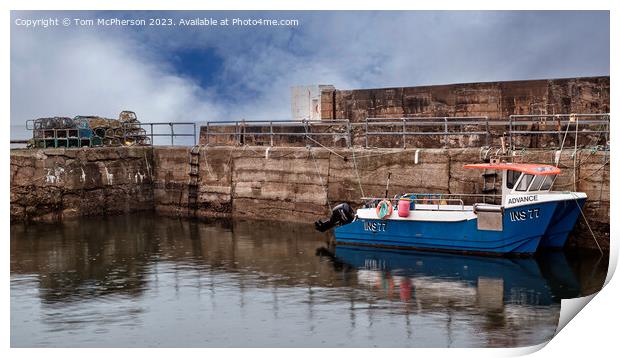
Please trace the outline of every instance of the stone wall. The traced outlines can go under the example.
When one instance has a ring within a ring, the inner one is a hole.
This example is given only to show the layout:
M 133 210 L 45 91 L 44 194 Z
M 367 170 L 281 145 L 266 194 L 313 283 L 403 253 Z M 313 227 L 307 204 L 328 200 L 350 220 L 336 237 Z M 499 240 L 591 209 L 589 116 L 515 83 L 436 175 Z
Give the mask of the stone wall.
M 495 123 L 487 128 L 486 123 L 470 121 L 466 124 L 453 124 L 457 122 L 465 123 L 466 119 L 457 120 L 451 117 L 486 117 L 492 121 L 507 121 L 510 115 L 527 114 L 601 114 L 610 112 L 610 76 L 597 77 L 475 83 L 429 86 L 346 90 L 321 90 L 321 121 L 315 121 L 310 131 L 314 133 L 341 133 L 334 136 L 316 135 L 311 138 L 328 147 L 347 147 L 349 143 L 363 146 L 383 148 L 455 148 L 490 146 L 501 146 L 500 138 L 509 131 L 509 125 Z M 238 122 L 236 126 L 212 124 L 200 128 L 200 145 L 301 146 L 316 144 L 304 137 L 304 124 L 271 126 L 267 123 Z M 549 131 L 560 131 L 556 134 L 523 134 L 513 135 L 515 148 L 559 148 L 563 140 L 568 147 L 574 145 L 575 137 L 572 130 L 567 137 L 562 136 L 565 127 L 558 124 L 555 118 L 546 118 L 538 123 L 517 126 L 514 130 Z M 607 130 L 607 125 L 595 122 L 588 124 L 595 117 L 580 117 L 579 145 L 607 145 L 608 135 L 595 132 Z M 445 129 L 443 119 L 439 118 L 439 123 L 430 125 L 429 117 L 448 117 L 448 131 L 456 134 L 446 136 L 442 134 L 401 136 L 403 129 L 401 120 L 392 121 L 387 125 L 371 121 L 367 128 L 365 118 L 383 118 L 383 122 L 408 117 L 406 132 L 427 132 L 443 133 Z M 331 119 L 347 120 L 351 122 L 350 131 L 345 126 L 327 123 Z M 415 125 L 417 120 L 428 122 L 423 126 Z M 278 135 L 277 133 L 295 133 L 298 135 Z M 366 135 L 366 131 L 382 135 Z
M 37 220 L 50 221 L 79 216 L 115 214 L 125 212 L 152 209 L 153 189 L 152 185 L 153 165 L 152 155 L 153 147 L 124 147 L 117 148 L 63 149 L 11 150 L 10 163 L 11 201 L 10 220 Z
M 207 217 L 235 217 L 310 223 L 329 214 L 329 207 L 341 202 L 360 204 L 362 196 L 384 197 L 387 177 L 390 172 L 389 198 L 401 192 L 436 193 L 481 193 L 482 180 L 480 171 L 463 169 L 463 164 L 480 162 L 482 152 L 478 149 L 339 149 L 280 147 L 221 146 L 217 147 L 201 147 L 197 202 L 191 206 L 189 200 L 189 165 L 190 149 L 185 147 L 13 150 L 11 154 L 11 220 L 54 220 L 74 216 L 94 215 L 153 209 L 164 215 Z M 584 211 L 602 246 L 609 247 L 609 152 L 584 150 L 580 151 L 564 150 L 559 158 L 563 174 L 556 182 L 555 189 L 587 192 L 589 199 Z M 597 247 L 582 218 L 569 244 L 589 248 Z M 556 151 L 539 150 L 524 152 L 525 162 L 554 163 Z
M 492 119 L 504 119 L 513 114 L 597 113 L 608 113 L 610 109 L 610 76 L 574 78 L 492 82 L 391 88 L 343 90 L 336 90 L 332 93 L 326 92 L 322 93 L 322 119 L 346 118 L 354 122 L 362 122 L 368 117 L 438 116 L 486 116 Z M 327 111 L 330 106 L 333 111 Z
M 189 169 L 190 147 L 155 147 L 153 158 L 156 170 L 154 180 L 154 207 L 157 212 L 164 214 L 171 214 L 183 216 L 218 217 L 230 216 L 232 203 L 231 195 L 232 181 L 231 177 L 233 161 L 233 155 L 239 150 L 235 147 L 220 147 L 211 154 L 211 148 L 202 147 L 200 151 L 199 168 L 199 175 L 198 206 L 196 210 L 190 210 L 188 203 L 189 183 Z
M 201 147 L 200 155 L 198 202 L 195 209 L 188 207 L 189 177 L 189 148 L 155 148 L 154 159 L 157 170 L 154 181 L 154 188 L 155 209 L 161 213 L 172 213 L 184 216 L 218 217 L 231 215 L 252 218 L 310 222 L 327 213 L 326 192 L 317 173 L 317 167 L 325 186 L 327 182 L 330 154 L 326 151 L 308 150 L 301 148 L 273 148 L 269 149 L 258 147 Z
M 229 216 L 271 220 L 297 221 L 310 223 L 318 218 L 329 214 L 329 207 L 341 202 L 361 204 L 361 197 L 385 196 L 386 177 L 391 173 L 388 196 L 410 191 L 421 193 L 481 193 L 482 180 L 480 171 L 463 169 L 463 165 L 480 161 L 481 152 L 477 149 L 413 149 L 409 150 L 387 149 L 340 149 L 333 151 L 320 148 L 203 147 L 200 152 L 200 174 L 199 197 L 196 210 L 187 207 L 189 150 L 182 148 L 155 148 L 154 159 L 157 170 L 155 177 L 155 207 L 158 212 L 186 216 L 210 217 Z M 589 199 L 584 211 L 602 246 L 609 246 L 609 158 L 606 152 L 578 151 L 574 157 L 572 150 L 565 150 L 559 158 L 563 174 L 556 182 L 556 189 L 583 191 L 588 194 Z M 591 248 L 596 247 L 584 221 L 580 220 L 571 244 Z M 524 153 L 524 161 L 554 164 L 556 151 L 529 151 Z M 574 164 L 578 168 L 573 179 Z

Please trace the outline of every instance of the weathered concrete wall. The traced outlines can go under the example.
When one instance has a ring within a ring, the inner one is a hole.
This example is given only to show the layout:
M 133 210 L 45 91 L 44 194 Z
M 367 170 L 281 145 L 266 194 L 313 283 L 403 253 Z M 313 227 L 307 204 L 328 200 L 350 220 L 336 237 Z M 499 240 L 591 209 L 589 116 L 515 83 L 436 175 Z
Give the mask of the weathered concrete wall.
M 463 169 L 464 164 L 480 161 L 480 149 L 423 149 L 419 150 L 377 149 L 342 149 L 332 152 L 324 149 L 244 147 L 203 147 L 200 152 L 200 174 L 199 197 L 196 210 L 187 208 L 189 150 L 184 148 L 155 148 L 154 159 L 156 168 L 154 198 L 157 212 L 200 217 L 229 216 L 275 220 L 311 222 L 329 213 L 328 207 L 340 202 L 361 203 L 361 196 L 384 196 L 387 174 L 391 173 L 388 196 L 409 191 L 421 193 L 481 193 L 482 180 L 480 171 Z M 556 182 L 556 189 L 585 191 L 590 199 L 584 211 L 602 246 L 609 246 L 609 156 L 604 152 L 578 151 L 574 157 L 572 151 L 566 149 L 559 158 L 563 174 Z M 576 238 L 572 240 L 571 244 L 592 248 L 596 247 L 584 221 L 578 223 Z M 524 160 L 552 164 L 555 160 L 555 151 L 531 151 L 524 154 Z M 575 163 L 578 168 L 573 186 L 573 170 Z M 418 163 L 415 164 L 415 152 L 418 151 Z
M 189 176 L 189 148 L 155 148 L 154 157 L 156 172 L 154 183 L 155 208 L 158 212 L 194 216 L 213 217 L 234 215 L 251 218 L 302 221 L 311 221 L 326 213 L 326 192 L 317 173 L 317 167 L 326 185 L 328 174 L 330 153 L 326 151 L 310 151 L 300 148 L 272 148 L 268 151 L 260 147 L 202 147 L 200 151 L 200 176 L 197 209 L 188 208 Z
M 324 119 L 347 118 L 354 122 L 360 122 L 369 117 L 398 117 L 415 115 L 424 116 L 487 116 L 492 119 L 502 119 L 514 114 L 596 113 L 608 113 L 610 109 L 610 76 L 592 77 L 473 83 L 427 86 L 369 89 L 337 90 L 332 93 L 322 93 L 322 110 Z M 333 110 L 329 112 L 330 103 Z
M 426 117 L 487 117 L 491 120 L 507 121 L 511 114 L 568 114 L 572 113 L 591 114 L 610 113 L 610 85 L 609 76 L 596 77 L 456 84 L 448 85 L 390 88 L 343 90 L 325 90 L 321 92 L 321 123 L 325 124 L 332 119 L 347 119 L 351 121 L 350 138 L 316 135 L 313 139 L 328 147 L 346 147 L 349 141 L 357 145 L 384 148 L 459 148 L 501 145 L 500 137 L 509 131 L 509 126 L 495 124 L 487 128 L 485 124 L 448 125 L 448 131 L 455 133 L 478 133 L 462 135 L 414 135 L 402 136 L 402 124 L 398 121 L 389 125 L 370 124 L 367 132 L 384 134 L 366 136 L 365 118 L 396 118 L 409 117 L 406 132 L 430 132 L 441 133 L 445 130 L 443 122 L 436 125 L 414 126 L 416 120 L 430 121 Z M 278 132 L 304 134 L 304 126 L 271 126 L 267 123 L 251 126 L 240 121 L 238 126 L 212 124 L 200 128 L 200 145 L 225 145 L 302 146 L 313 143 L 302 136 L 277 135 Z M 513 135 L 515 148 L 559 148 L 564 139 L 566 147 L 574 145 L 575 138 L 572 132 L 567 137 L 562 136 L 564 128 L 551 117 L 539 123 L 518 126 L 517 130 L 546 131 L 560 130 L 558 134 L 523 134 Z M 588 130 L 579 132 L 578 141 L 579 145 L 607 145 L 608 135 L 594 132 L 606 130 L 606 124 L 587 124 L 593 117 L 581 117 L 580 128 Z M 338 125 L 319 127 L 315 125 L 311 132 L 319 133 L 332 132 L 348 133 L 346 126 Z M 390 132 L 396 132 L 396 135 L 385 135 Z M 269 137 L 272 130 L 276 135 Z
M 393 118 L 410 117 L 414 123 L 416 117 L 434 117 L 487 117 L 491 120 L 507 120 L 510 115 L 523 114 L 561 114 L 580 113 L 589 114 L 610 112 L 610 76 L 494 82 L 391 88 L 340 90 L 323 92 L 321 101 L 322 119 L 348 118 L 354 125 L 352 129 L 352 144 L 365 145 L 367 140 L 370 147 L 416 147 L 431 148 L 446 147 L 450 148 L 477 147 L 488 145 L 498 146 L 501 135 L 508 131 L 508 126 L 494 126 L 489 129 L 493 135 L 487 138 L 483 135 L 451 136 L 447 138 L 440 136 L 372 136 L 367 139 L 364 135 L 364 127 L 355 124 L 364 122 L 366 118 Z M 525 135 L 517 137 L 516 147 L 537 148 L 560 147 L 560 141 L 553 135 Z M 462 127 L 449 127 L 450 131 L 478 132 L 486 130 L 484 125 L 470 125 Z M 548 123 L 526 127 L 519 127 L 520 130 L 555 130 L 556 126 L 550 118 Z M 399 131 L 398 127 L 374 125 L 370 128 L 370 132 L 388 132 Z M 580 143 L 606 144 L 600 137 L 597 143 L 594 135 L 582 134 Z M 443 126 L 423 127 L 424 131 L 443 132 Z M 567 145 L 573 142 L 573 135 L 567 137 Z M 421 128 L 408 127 L 419 132 Z
M 203 146 L 200 150 L 198 200 L 198 206 L 196 211 L 188 209 L 189 177 L 189 169 L 190 147 L 155 147 L 153 156 L 155 169 L 154 184 L 154 209 L 160 213 L 187 216 L 220 217 L 231 215 L 232 201 L 231 197 L 232 189 L 231 170 L 233 162 L 232 156 L 240 149 L 233 147 L 229 148 L 223 147 L 214 150 Z
M 482 180 L 480 171 L 462 169 L 464 164 L 481 161 L 480 149 L 338 149 L 279 147 L 201 147 L 197 202 L 189 206 L 189 147 L 176 147 L 11 151 L 11 220 L 33 219 L 46 220 L 79 215 L 91 215 L 151 209 L 166 215 L 209 217 L 238 217 L 288 221 L 311 222 L 329 213 L 329 207 L 341 202 L 361 203 L 360 197 L 384 196 L 387 175 L 391 173 L 388 197 L 404 192 L 433 193 L 481 193 Z M 559 159 L 563 174 L 556 182 L 555 189 L 585 191 L 589 198 L 584 211 L 602 247 L 609 247 L 609 157 L 607 152 L 577 151 L 565 150 Z M 571 244 L 591 248 L 596 246 L 584 221 L 580 220 Z M 555 151 L 526 151 L 523 158 L 527 162 L 555 163 Z
M 11 200 L 10 220 L 36 220 L 49 221 L 78 216 L 114 214 L 132 211 L 153 209 L 152 172 L 152 147 L 124 147 L 118 148 L 65 149 L 12 150 L 10 162 Z

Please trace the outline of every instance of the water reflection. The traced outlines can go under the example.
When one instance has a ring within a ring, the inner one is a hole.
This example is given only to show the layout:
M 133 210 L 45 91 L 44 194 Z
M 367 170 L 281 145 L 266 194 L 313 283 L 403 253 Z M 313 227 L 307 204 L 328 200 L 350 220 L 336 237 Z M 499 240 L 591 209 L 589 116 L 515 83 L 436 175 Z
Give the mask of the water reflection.
M 203 222 L 156 217 L 148 214 L 80 220 L 58 225 L 11 225 L 11 345 L 16 346 L 418 346 L 508 346 L 535 344 L 551 337 L 557 324 L 560 299 L 591 293 L 600 288 L 606 275 L 607 259 L 585 254 L 550 253 L 529 259 L 509 259 L 329 246 L 325 237 L 307 225 L 245 221 L 223 221 Z
M 338 246 L 335 250 L 334 259 L 358 269 L 357 273 L 360 281 L 369 287 L 379 288 L 387 297 L 393 298 L 398 295 L 401 300 L 409 301 L 416 288 L 427 289 L 432 286 L 440 288 L 436 294 L 473 299 L 478 306 L 487 309 L 503 309 L 505 304 L 529 305 L 549 305 L 560 302 L 561 298 L 578 297 L 580 290 L 579 283 L 562 252 L 548 253 L 536 258 L 502 258 L 410 251 L 404 251 L 356 247 Z M 539 265 L 539 261 L 544 263 L 548 270 L 543 274 Z

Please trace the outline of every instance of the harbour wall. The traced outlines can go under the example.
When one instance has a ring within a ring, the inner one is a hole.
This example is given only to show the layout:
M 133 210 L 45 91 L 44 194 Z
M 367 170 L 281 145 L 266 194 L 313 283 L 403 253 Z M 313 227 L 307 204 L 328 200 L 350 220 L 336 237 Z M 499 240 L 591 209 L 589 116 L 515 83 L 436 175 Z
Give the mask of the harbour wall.
M 199 149 L 197 185 L 190 185 L 190 147 L 155 147 L 11 150 L 11 221 L 54 221 L 70 217 L 114 214 L 142 210 L 153 210 L 164 215 L 200 217 L 235 217 L 312 223 L 317 218 L 329 215 L 329 207 L 341 202 L 360 204 L 360 197 L 385 196 L 387 176 L 391 172 L 388 197 L 402 192 L 435 193 L 480 193 L 483 185 L 480 171 L 463 169 L 463 164 L 479 162 L 484 152 L 479 149 L 339 149 L 288 147 L 233 146 L 203 147 Z M 584 213 L 601 246 L 609 248 L 609 153 L 604 151 L 580 150 L 564 150 L 560 155 L 560 165 L 564 173 L 556 180 L 555 189 L 585 191 L 589 197 Z M 587 248 L 597 248 L 584 219 L 580 219 L 569 245 Z M 554 163 L 557 152 L 549 150 L 531 150 L 522 153 L 526 162 Z M 191 191 L 196 192 L 196 201 L 191 200 Z
M 11 184 L 10 197 L 10 213 L 11 221 L 54 221 L 73 217 L 114 214 L 151 209 L 153 205 L 152 166 L 152 147 L 120 147 L 118 148 L 66 149 L 60 148 L 34 150 L 18 149 L 11 150 L 10 163 L 10 180 Z
M 495 120 L 506 118 L 511 115 L 528 114 L 585 113 L 608 113 L 610 109 L 610 76 L 589 77 L 468 83 L 425 86 L 346 90 L 326 89 L 321 92 L 321 119 L 347 118 L 354 122 L 361 122 L 368 117 L 398 117 L 419 116 L 423 117 L 436 116 L 442 117 L 475 116 L 485 116 Z
M 342 90 L 329 86 L 320 86 L 320 105 L 314 106 L 314 112 L 308 113 L 305 118 L 320 117 L 321 121 L 311 121 L 302 126 L 293 123 L 253 122 L 238 121 L 235 125 L 213 122 L 200 129 L 200 145 L 239 145 L 304 146 L 318 142 L 329 147 L 347 147 L 351 144 L 359 146 L 385 148 L 456 148 L 488 146 L 500 146 L 502 137 L 513 131 L 531 131 L 531 135 L 511 135 L 513 148 L 544 148 L 548 149 L 573 146 L 576 140 L 582 146 L 608 145 L 609 136 L 599 132 L 606 129 L 607 125 L 590 121 L 598 115 L 610 113 L 610 76 L 605 76 L 589 77 L 451 84 L 442 85 Z M 581 130 L 576 137 L 571 130 L 568 136 L 561 136 L 566 129 L 565 124 L 560 124 L 558 114 L 591 114 L 581 117 L 578 126 Z M 533 123 L 522 123 L 513 127 L 508 122 L 511 115 L 544 115 L 532 119 Z M 303 135 L 306 130 L 311 134 L 311 141 Z M 414 135 L 399 135 L 403 132 L 418 132 Z M 445 132 L 453 133 L 449 135 L 436 134 Z

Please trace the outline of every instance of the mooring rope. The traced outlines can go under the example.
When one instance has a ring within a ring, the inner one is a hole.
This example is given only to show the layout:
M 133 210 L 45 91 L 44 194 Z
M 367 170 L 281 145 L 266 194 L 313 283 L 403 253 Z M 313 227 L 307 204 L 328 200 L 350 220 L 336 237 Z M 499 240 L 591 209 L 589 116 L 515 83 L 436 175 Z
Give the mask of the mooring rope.
M 305 136 L 308 140 L 309 139 L 320 146 L 328 150 L 328 151 L 344 160 L 346 160 L 347 159 L 343 156 L 339 154 L 330 148 L 322 144 L 314 139 L 310 137 L 306 134 Z
M 594 139 L 590 139 L 590 143 L 582 149 L 591 149 L 590 153 L 589 154 L 585 159 L 581 159 L 579 163 L 583 163 L 587 161 L 592 155 L 598 151 L 599 145 L 597 144 L 593 145 L 593 143 L 599 143 L 600 140 L 603 133 L 602 130 L 604 126 L 602 123 L 598 129 L 599 133 Z
M 607 163 L 609 160 L 607 158 L 607 151 L 605 151 L 604 153 L 604 157 L 605 165 L 604 163 L 603 168 Z M 602 184 L 599 189 L 599 201 L 602 196 L 603 186 Z M 603 180 L 604 177 L 600 179 Z
M 210 167 L 208 160 L 209 156 L 208 155 L 208 147 L 206 146 L 201 146 L 201 149 L 204 153 L 204 158 L 205 170 L 206 170 L 208 175 L 207 180 L 209 176 L 213 177 L 217 177 L 211 172 Z M 216 178 L 218 181 L 222 178 Z
M 576 191 L 576 176 L 577 164 L 576 166 L 577 158 L 578 138 L 578 118 L 571 114 L 570 119 L 569 121 L 573 119 L 575 119 L 575 147 L 573 155 L 573 162 L 574 160 L 573 167 L 573 182 L 574 186 L 573 190 Z
M 609 160 L 605 160 L 607 161 L 600 167 L 585 177 L 579 179 L 574 183 L 582 181 L 591 177 L 596 173 L 607 166 L 609 164 Z M 562 187 L 575 184 L 573 183 L 575 182 L 571 182 L 567 183 L 558 185 L 554 185 L 554 187 Z
M 357 179 L 359 187 L 361 193 L 361 197 L 365 197 L 361 182 L 361 177 L 360 177 L 356 161 L 356 158 L 354 146 L 352 144 L 351 148 L 352 156 L 355 172 Z
M 309 151 L 314 161 L 314 163 L 316 171 L 321 183 L 321 187 L 324 189 L 326 197 L 326 202 L 328 206 L 328 209 L 332 210 L 331 209 L 331 204 L 329 200 L 329 194 L 328 189 L 324 183 L 324 182 L 320 173 L 316 158 L 313 153 L 312 148 L 308 148 Z
M 566 129 L 563 140 L 562 141 L 559 152 L 559 155 L 557 156 L 556 165 L 559 165 L 559 161 L 561 160 L 561 153 L 562 153 L 565 142 L 570 126 L 570 119 Z
M 358 159 L 363 158 L 379 157 L 389 155 L 394 155 L 395 153 L 414 152 L 417 150 L 419 150 L 419 148 L 415 148 L 417 149 L 401 149 L 397 151 L 390 151 L 382 153 L 376 154 L 371 154 L 359 156 L 357 156 Z
M 588 221 L 579 204 L 576 195 L 573 193 L 571 193 L 576 204 L 579 209 L 582 216 L 591 234 L 594 239 L 597 246 L 602 256 L 603 255 L 604 255 L 603 251 L 593 231 L 590 226 Z

